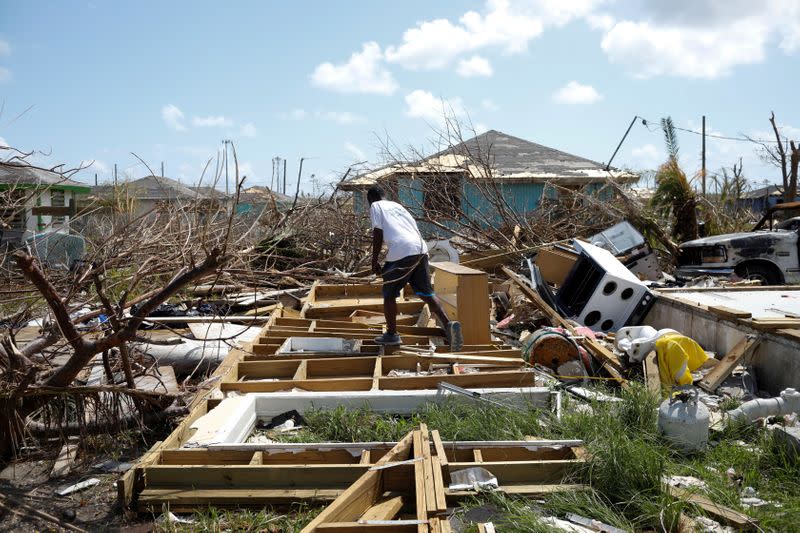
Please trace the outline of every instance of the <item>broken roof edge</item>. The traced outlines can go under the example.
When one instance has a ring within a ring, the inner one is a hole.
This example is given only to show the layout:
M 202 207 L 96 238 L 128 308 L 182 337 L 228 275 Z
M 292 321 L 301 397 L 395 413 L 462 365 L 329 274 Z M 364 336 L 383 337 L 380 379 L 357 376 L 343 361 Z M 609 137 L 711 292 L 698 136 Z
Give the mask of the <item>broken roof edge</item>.
M 388 163 L 355 176 L 339 185 L 341 190 L 355 190 L 372 185 L 392 175 L 409 174 L 466 173 L 471 179 L 489 179 L 501 181 L 519 181 L 524 180 L 537 181 L 592 178 L 596 179 L 613 178 L 629 184 L 639 180 L 639 175 L 633 172 L 612 168 L 606 169 L 604 164 L 494 130 L 489 131 L 414 161 L 400 161 Z
M 633 184 L 639 181 L 640 175 L 625 171 L 600 171 L 587 173 L 576 170 L 576 174 L 543 174 L 522 172 L 509 175 L 502 175 L 489 177 L 477 176 L 466 176 L 468 180 L 476 182 L 499 181 L 510 183 L 545 183 L 556 181 L 563 185 L 578 185 L 604 182 L 610 180 L 623 184 Z M 405 169 L 383 175 L 374 179 L 355 179 L 339 184 L 339 190 L 352 191 L 364 190 L 391 177 L 404 174 L 411 174 L 410 178 L 415 179 L 415 174 L 423 174 L 419 172 L 413 172 Z M 461 174 L 467 172 L 461 168 L 434 172 L 438 174 Z

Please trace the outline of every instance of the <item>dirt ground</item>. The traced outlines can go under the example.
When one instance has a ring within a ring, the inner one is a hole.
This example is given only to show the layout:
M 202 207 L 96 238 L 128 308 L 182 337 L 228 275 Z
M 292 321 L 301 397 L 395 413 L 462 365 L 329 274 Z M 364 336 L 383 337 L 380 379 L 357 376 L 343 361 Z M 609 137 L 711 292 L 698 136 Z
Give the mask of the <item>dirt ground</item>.
M 153 531 L 155 517 L 122 511 L 117 499 L 116 482 L 122 473 L 157 440 L 157 434 L 169 430 L 164 428 L 156 432 L 139 430 L 82 439 L 76 461 L 69 474 L 57 479 L 50 479 L 50 472 L 62 444 L 58 443 L 36 449 L 3 466 L 0 477 L 0 531 L 15 532 L 70 531 L 65 523 L 87 531 L 120 531 L 134 533 Z M 61 497 L 55 493 L 63 488 L 96 477 L 100 484 Z M 41 511 L 52 517 L 51 519 L 36 515 L 34 511 Z

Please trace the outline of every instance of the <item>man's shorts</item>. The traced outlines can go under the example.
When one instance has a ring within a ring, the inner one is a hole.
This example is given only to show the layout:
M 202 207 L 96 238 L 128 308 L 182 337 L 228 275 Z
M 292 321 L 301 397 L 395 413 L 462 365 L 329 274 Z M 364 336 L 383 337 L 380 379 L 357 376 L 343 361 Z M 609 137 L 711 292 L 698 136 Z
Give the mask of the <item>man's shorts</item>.
M 406 256 L 399 260 L 385 263 L 382 271 L 383 285 L 382 291 L 385 298 L 395 298 L 399 296 L 406 284 L 409 283 L 417 296 L 433 296 L 434 294 L 430 279 L 427 254 Z

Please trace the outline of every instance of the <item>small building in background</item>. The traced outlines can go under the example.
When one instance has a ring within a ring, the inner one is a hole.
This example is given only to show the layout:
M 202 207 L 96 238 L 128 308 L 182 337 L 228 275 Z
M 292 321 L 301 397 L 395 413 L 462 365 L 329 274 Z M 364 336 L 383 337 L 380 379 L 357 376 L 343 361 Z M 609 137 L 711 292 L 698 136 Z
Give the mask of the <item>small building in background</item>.
M 500 218 L 504 210 L 511 210 L 520 215 L 535 210 L 545 198 L 555 200 L 563 193 L 581 191 L 587 193 L 599 192 L 610 177 L 620 184 L 632 184 L 639 180 L 638 174 L 612 169 L 608 172 L 603 164 L 538 144 L 494 130 L 491 130 L 418 161 L 393 163 L 356 176 L 342 183 L 340 189 L 353 192 L 353 204 L 356 214 L 367 214 L 366 190 L 377 183 L 386 192 L 388 197 L 406 206 L 417 218 L 436 221 L 464 217 L 474 220 L 479 224 L 492 223 Z M 435 229 L 428 224 L 422 224 L 423 233 L 436 233 Z
M 238 202 L 236 206 L 236 213 L 242 215 L 256 215 L 265 210 L 275 209 L 280 211 L 291 206 L 293 198 L 270 189 L 264 186 L 253 186 L 241 191 Z
M 71 218 L 76 214 L 79 201 L 91 192 L 91 188 L 86 184 L 74 181 L 57 172 L 27 165 L 1 162 L 0 167 L 0 243 L 13 245 L 40 234 L 49 233 L 57 233 L 68 234 Z
M 773 184 L 757 189 L 748 191 L 741 196 L 737 203 L 737 207 L 742 208 L 749 209 L 756 213 L 762 213 L 768 208 L 780 203 L 784 203 L 784 190 L 782 185 Z M 800 201 L 800 195 L 793 200 Z
M 130 211 L 137 215 L 152 212 L 177 209 L 197 211 L 208 214 L 214 214 L 225 211 L 232 203 L 231 198 L 223 192 L 219 191 L 212 187 L 193 187 L 185 185 L 178 181 L 167 177 L 150 175 L 139 179 L 92 187 L 92 194 L 98 205 L 111 207 L 115 203 L 118 210 Z

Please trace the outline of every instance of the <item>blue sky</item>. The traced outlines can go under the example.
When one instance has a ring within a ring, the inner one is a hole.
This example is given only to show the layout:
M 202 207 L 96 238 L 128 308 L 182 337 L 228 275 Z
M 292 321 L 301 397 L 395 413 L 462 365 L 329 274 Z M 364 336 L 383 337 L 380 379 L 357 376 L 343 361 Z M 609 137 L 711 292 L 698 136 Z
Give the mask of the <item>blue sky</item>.
M 95 165 L 77 175 L 81 181 L 108 181 L 114 164 L 134 178 L 149 174 L 132 152 L 156 169 L 164 161 L 167 175 L 196 184 L 207 161 L 214 158 L 224 138 L 234 140 L 242 169 L 251 184 L 269 185 L 275 155 L 287 159 L 290 188 L 294 186 L 300 157 L 304 157 L 304 189 L 309 190 L 311 173 L 323 184 L 337 179 L 351 163 L 364 160 L 379 164 L 385 141 L 428 151 L 444 107 L 477 130 L 494 129 L 599 161 L 607 161 L 634 114 L 654 122 L 651 130 L 637 123 L 614 164 L 635 169 L 652 169 L 665 158 L 658 119 L 669 114 L 680 128 L 697 129 L 705 113 L 709 132 L 726 136 L 771 137 L 768 116 L 773 109 L 785 135 L 800 139 L 800 108 L 796 103 L 800 62 L 800 1 L 678 0 L 667 2 L 580 0 L 498 0 L 466 2 L 307 2 L 173 2 L 53 2 L 0 0 L 0 142 L 24 151 L 35 151 L 38 165 L 74 167 L 93 160 Z M 761 162 L 751 143 L 708 139 L 708 168 L 712 173 L 743 158 L 745 175 L 758 184 L 779 180 L 778 170 Z M 700 167 L 700 136 L 680 133 L 684 169 L 691 175 Z

